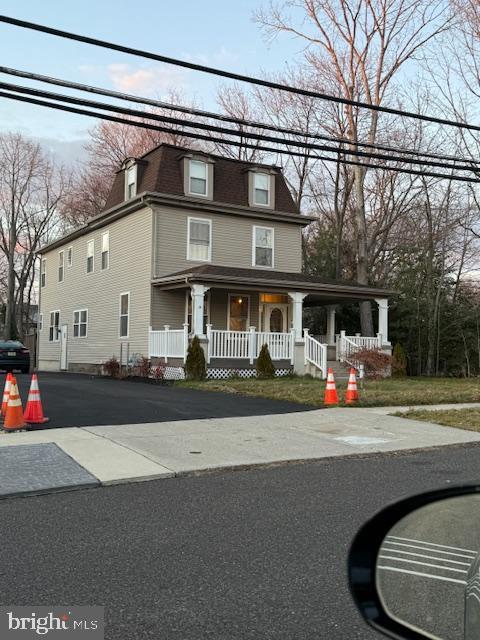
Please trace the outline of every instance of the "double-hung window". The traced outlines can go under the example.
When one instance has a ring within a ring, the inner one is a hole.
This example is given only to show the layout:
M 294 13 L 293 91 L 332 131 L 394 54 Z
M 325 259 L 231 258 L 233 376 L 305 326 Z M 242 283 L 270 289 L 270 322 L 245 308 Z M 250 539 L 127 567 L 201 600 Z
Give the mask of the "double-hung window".
M 41 261 L 41 266 L 40 283 L 42 288 L 45 287 L 46 283 L 46 260 L 44 257 Z
M 87 248 L 86 269 L 87 273 L 92 273 L 94 270 L 94 239 L 91 240 L 87 242 Z
M 274 267 L 274 229 L 269 227 L 253 226 L 253 266 L 268 267 Z
M 124 338 L 129 336 L 129 328 L 130 296 L 130 292 L 120 293 L 119 316 L 119 337 Z
M 249 326 L 250 308 L 250 297 L 247 295 L 235 295 L 229 294 L 228 321 L 228 327 L 230 331 L 247 331 Z
M 127 200 L 132 198 L 136 195 L 137 189 L 137 165 L 132 165 L 125 170 L 125 199 Z
M 187 259 L 194 261 L 211 261 L 211 220 L 200 218 L 192 218 L 188 217 L 188 224 Z
M 58 280 L 59 282 L 63 282 L 64 278 L 64 273 L 65 255 L 63 250 L 59 252 L 58 257 L 59 255 L 58 272 Z
M 87 337 L 88 315 L 88 309 L 82 309 L 80 310 L 75 310 L 73 313 L 73 337 Z
M 67 267 L 72 267 L 73 263 L 73 247 L 69 247 L 67 250 Z
M 101 266 L 102 270 L 109 269 L 109 232 L 105 232 L 102 236 L 102 245 L 101 262 Z
M 264 173 L 253 173 L 253 200 L 255 205 L 266 206 L 270 206 L 271 195 L 270 192 L 270 183 L 271 175 Z
M 208 196 L 208 166 L 206 162 L 195 160 L 190 160 L 189 169 L 189 192 L 195 195 Z
M 60 323 L 60 311 L 56 310 L 50 312 L 49 338 L 49 342 L 59 342 L 60 327 L 59 329 Z

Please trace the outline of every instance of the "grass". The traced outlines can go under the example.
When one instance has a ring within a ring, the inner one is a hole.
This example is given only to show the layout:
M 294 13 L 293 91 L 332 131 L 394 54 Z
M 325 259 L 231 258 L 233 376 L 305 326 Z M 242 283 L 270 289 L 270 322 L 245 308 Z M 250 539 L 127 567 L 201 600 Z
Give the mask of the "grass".
M 360 390 L 360 399 L 359 406 L 367 407 L 380 406 L 404 406 L 464 402 L 480 402 L 480 379 L 467 379 L 413 377 L 401 379 L 393 378 L 375 381 L 365 381 L 363 390 Z M 323 398 L 325 382 L 320 380 L 302 377 L 288 377 L 269 380 L 246 379 L 224 380 L 214 380 L 202 382 L 184 381 L 175 384 L 185 387 L 243 395 L 290 401 L 308 405 L 323 406 Z M 344 396 L 347 381 L 340 381 L 337 385 L 340 397 Z
M 470 408 L 466 409 L 432 410 L 412 410 L 405 413 L 399 412 L 395 413 L 394 415 L 412 419 L 430 422 L 446 426 L 459 428 L 476 432 L 480 432 L 480 408 Z

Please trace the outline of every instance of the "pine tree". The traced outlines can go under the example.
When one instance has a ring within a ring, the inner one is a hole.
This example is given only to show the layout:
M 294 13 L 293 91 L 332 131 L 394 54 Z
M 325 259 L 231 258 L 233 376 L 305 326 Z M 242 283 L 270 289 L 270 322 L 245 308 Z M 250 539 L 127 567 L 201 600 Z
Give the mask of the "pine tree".
M 402 377 L 406 376 L 407 363 L 407 359 L 405 351 L 401 343 L 396 343 L 393 350 L 392 375 L 394 377 Z
M 190 380 L 204 380 L 206 377 L 206 365 L 204 352 L 201 346 L 198 336 L 194 336 L 188 348 L 185 366 L 185 370 L 186 378 Z
M 261 350 L 257 359 L 256 366 L 257 378 L 262 379 L 267 379 L 275 377 L 275 368 L 271 359 L 268 348 L 267 344 L 264 344 L 261 349 Z

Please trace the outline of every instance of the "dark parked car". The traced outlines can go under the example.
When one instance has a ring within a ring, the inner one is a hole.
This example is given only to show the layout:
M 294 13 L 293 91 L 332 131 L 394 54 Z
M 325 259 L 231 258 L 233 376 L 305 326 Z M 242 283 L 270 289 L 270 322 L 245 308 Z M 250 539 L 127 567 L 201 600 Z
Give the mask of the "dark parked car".
M 30 352 L 20 341 L 0 341 L 0 370 L 6 370 L 8 371 L 19 370 L 24 373 L 28 373 L 30 369 Z

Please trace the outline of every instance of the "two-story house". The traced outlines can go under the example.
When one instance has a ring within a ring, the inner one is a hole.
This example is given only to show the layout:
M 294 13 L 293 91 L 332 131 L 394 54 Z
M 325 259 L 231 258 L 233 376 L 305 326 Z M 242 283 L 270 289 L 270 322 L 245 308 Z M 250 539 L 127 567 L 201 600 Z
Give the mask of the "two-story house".
M 292 370 L 325 376 L 327 360 L 348 360 L 359 346 L 377 346 L 388 349 L 388 291 L 344 282 L 334 282 L 302 274 L 302 230 L 312 219 L 299 213 L 279 167 L 249 163 L 163 144 L 139 158 L 127 158 L 116 174 L 104 212 L 90 219 L 88 223 L 45 247 L 41 253 L 40 287 L 39 368 L 45 370 L 99 371 L 102 363 L 114 355 L 125 364 L 139 354 L 167 362 L 170 367 L 182 367 L 190 338 L 199 335 L 208 362 L 209 376 L 226 376 L 233 370 L 250 376 L 261 346 L 266 343 L 279 372 Z M 378 301 L 380 334 L 370 339 L 335 332 L 335 304 L 369 299 Z M 303 305 L 328 305 L 326 336 L 313 338 L 303 326 Z

